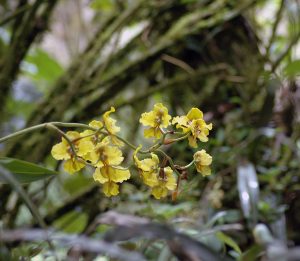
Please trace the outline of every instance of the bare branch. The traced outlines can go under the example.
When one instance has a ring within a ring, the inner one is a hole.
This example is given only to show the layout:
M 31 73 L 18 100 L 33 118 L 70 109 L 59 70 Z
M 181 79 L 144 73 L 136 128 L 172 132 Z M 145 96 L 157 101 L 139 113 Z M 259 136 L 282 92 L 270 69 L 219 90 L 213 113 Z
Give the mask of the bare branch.
M 282 60 L 286 57 L 294 45 L 299 41 L 300 35 L 300 29 L 299 31 L 295 36 L 290 42 L 286 48 L 273 63 L 272 65 L 271 72 L 275 72 L 275 71 L 280 64 Z
M 154 223 L 145 218 L 130 215 L 126 215 L 112 211 L 106 213 L 99 216 L 95 222 L 99 224 L 104 224 L 117 225 L 117 227 L 107 233 L 104 238 L 108 242 L 114 242 L 127 240 L 140 237 L 144 238 L 166 240 L 172 253 L 180 260 L 193 261 L 220 261 L 221 259 L 215 253 L 202 243 L 186 235 L 178 232 L 166 225 Z
M 106 242 L 102 240 L 91 239 L 85 236 L 80 236 L 68 234 L 58 233 L 49 230 L 35 229 L 18 229 L 16 230 L 5 230 L 1 231 L 0 238 L 0 242 L 12 242 L 25 241 L 34 242 L 38 241 L 51 240 L 52 242 L 57 241 L 62 245 L 67 247 L 71 247 L 76 249 L 76 251 L 92 253 L 97 254 L 107 254 L 112 257 L 127 261 L 145 261 L 145 259 L 142 255 L 138 253 L 125 250 L 111 243 Z
M 285 0 L 281 0 L 281 2 L 276 14 L 275 22 L 274 23 L 272 29 L 271 37 L 270 37 L 268 45 L 266 49 L 266 52 L 265 57 L 268 58 L 270 51 L 271 48 L 273 43 L 276 36 L 276 32 L 280 21 L 282 16 L 282 14 L 284 7 Z

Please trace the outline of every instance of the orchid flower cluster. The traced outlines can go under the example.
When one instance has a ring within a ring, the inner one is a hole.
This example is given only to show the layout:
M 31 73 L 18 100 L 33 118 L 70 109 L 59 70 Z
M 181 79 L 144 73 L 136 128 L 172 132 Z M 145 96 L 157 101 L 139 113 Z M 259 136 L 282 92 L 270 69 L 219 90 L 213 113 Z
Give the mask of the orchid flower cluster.
M 131 178 L 131 174 L 129 168 L 121 166 L 124 159 L 121 148 L 126 145 L 134 150 L 133 157 L 133 162 L 144 184 L 150 187 L 152 195 L 157 199 L 166 197 L 171 190 L 173 198 L 177 197 L 180 180 L 186 178 L 186 169 L 195 164 L 196 170 L 204 176 L 210 175 L 211 171 L 210 166 L 212 162 L 212 158 L 204 149 L 197 151 L 194 155 L 193 159 L 188 165 L 184 166 L 175 165 L 173 161 L 160 147 L 186 139 L 192 148 L 198 148 L 198 141 L 207 142 L 209 133 L 212 128 L 212 124 L 207 124 L 203 118 L 203 113 L 197 108 L 192 108 L 185 116 L 177 116 L 173 118 L 168 114 L 168 109 L 161 103 L 156 103 L 152 111 L 143 113 L 138 121 L 145 126 L 144 134 L 145 138 L 149 138 L 154 140 L 154 145 L 147 149 L 142 150 L 142 145 L 136 146 L 119 136 L 120 129 L 117 125 L 116 120 L 111 117 L 111 113 L 116 112 L 113 107 L 108 111 L 104 113 L 101 120 L 94 120 L 87 124 L 83 132 L 71 131 L 63 133 L 61 142 L 53 146 L 51 152 L 53 157 L 57 160 L 64 160 L 63 168 L 67 172 L 72 174 L 81 170 L 86 166 L 91 166 L 95 168 L 93 179 L 103 185 L 103 193 L 109 197 L 119 195 L 119 184 Z M 179 131 L 168 129 L 170 125 L 174 125 Z M 144 155 L 142 159 L 140 155 Z

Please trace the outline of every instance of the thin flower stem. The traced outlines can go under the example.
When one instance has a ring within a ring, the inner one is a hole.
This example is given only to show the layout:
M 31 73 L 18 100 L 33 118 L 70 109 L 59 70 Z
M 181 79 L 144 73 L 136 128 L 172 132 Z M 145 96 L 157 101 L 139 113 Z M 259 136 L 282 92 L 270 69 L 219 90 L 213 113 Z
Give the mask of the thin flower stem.
M 180 176 L 181 175 L 177 169 L 176 168 L 173 162 L 173 161 L 170 156 L 169 156 L 163 151 L 159 149 L 156 150 L 156 151 L 162 154 L 168 161 L 171 167 L 176 173 L 176 174 Z
M 150 153 L 156 150 L 160 147 L 161 147 L 163 143 L 162 142 L 162 141 L 159 142 L 149 148 L 149 149 L 143 152 L 148 153 Z
M 4 142 L 8 140 L 18 136 L 21 135 L 34 131 L 35 131 L 39 129 L 45 128 L 47 124 L 48 123 L 43 123 L 45 124 L 41 124 L 30 127 L 16 132 L 9 135 L 5 136 L 1 138 L 0 139 L 0 143 Z
M 102 134 L 107 135 L 111 135 L 115 137 L 129 146 L 131 149 L 136 150 L 138 147 L 134 145 L 118 135 L 114 134 L 110 134 L 106 132 L 101 131 Z M 148 149 L 146 150 L 139 150 L 138 153 L 143 154 L 148 154 L 152 152 L 158 148 L 162 145 L 161 141 L 159 142 Z
M 4 142 L 8 140 L 24 134 L 32 132 L 41 129 L 45 128 L 54 130 L 64 137 L 65 138 L 70 146 L 71 150 L 77 160 L 78 157 L 72 140 L 70 140 L 68 136 L 62 131 L 57 127 L 70 127 L 77 128 L 75 127 L 89 129 L 97 132 L 100 129 L 97 129 L 85 124 L 76 123 L 72 123 L 52 122 L 47 122 L 49 123 L 45 123 L 37 125 L 18 131 L 14 133 L 1 138 L 0 139 L 0 143 Z
M 129 142 L 118 135 L 114 134 L 112 134 L 102 131 L 100 131 L 101 134 L 114 136 L 115 137 L 129 146 L 131 149 L 136 150 L 137 148 L 138 147 L 134 145 Z
M 164 135 L 168 133 L 166 132 L 165 132 L 160 126 L 159 128 L 160 132 Z
M 24 134 L 32 132 L 40 129 L 47 128 L 54 128 L 50 126 L 63 127 L 84 128 L 92 130 L 97 131 L 97 129 L 85 124 L 75 123 L 71 123 L 53 122 L 50 122 L 46 123 L 40 124 L 30 127 L 24 129 L 11 134 L 0 138 L 0 143 L 4 142 L 8 140 Z
M 96 135 L 98 133 L 100 133 L 103 128 L 104 127 L 97 129 L 99 130 L 93 131 L 95 132 L 84 136 L 82 136 L 73 140 L 73 142 L 83 139 Z
M 181 135 L 183 133 L 181 132 L 175 132 L 175 131 L 169 134 L 176 135 Z
M 123 167 L 115 165 L 109 165 L 111 168 L 119 170 L 129 170 L 130 166 L 126 167 Z
M 92 127 L 86 124 L 78 123 L 71 123 L 55 122 L 49 122 L 49 123 L 58 127 L 76 128 L 83 128 L 95 131 L 97 131 L 100 129 L 93 127 Z
M 136 150 L 137 146 L 134 145 L 118 135 L 105 132 L 100 129 L 95 128 L 85 124 L 77 123 L 73 123 L 53 122 L 47 122 L 49 123 L 45 123 L 26 128 L 1 138 L 0 139 L 0 143 L 4 142 L 8 140 L 24 134 L 32 132 L 44 128 L 53 129 L 63 136 L 66 139 L 70 146 L 75 156 L 77 157 L 74 146 L 72 142 L 63 131 L 62 131 L 57 127 L 76 128 L 83 128 L 95 131 L 97 134 L 97 132 L 105 135 L 112 135 L 119 139 L 121 141 L 128 145 L 131 149 Z M 150 149 L 144 150 L 139 150 L 140 155 L 141 154 L 148 154 L 156 150 L 161 147 L 164 143 L 166 136 L 171 133 L 165 132 L 163 132 L 163 135 L 160 141 L 149 148 Z M 173 142 L 178 141 L 184 139 L 190 134 L 188 133 L 183 136 L 173 140 L 175 141 Z
M 184 169 L 186 169 L 190 167 L 194 164 L 194 160 L 192 161 L 188 164 L 187 165 L 182 167 Z
M 188 164 L 184 166 L 176 166 L 178 165 L 174 166 L 178 169 L 183 170 L 187 169 L 193 165 L 194 164 L 194 160 L 192 161 Z
M 52 124 L 48 124 L 47 127 L 50 129 L 52 129 L 56 131 L 64 137 L 67 141 L 70 146 L 71 149 L 73 154 L 74 154 L 76 159 L 77 159 L 77 156 L 75 148 L 72 140 L 70 140 L 68 136 L 62 131 L 59 128 Z
M 182 136 L 176 139 L 172 139 L 173 141 L 174 142 L 175 142 L 185 139 L 190 135 L 190 130 L 189 132 Z

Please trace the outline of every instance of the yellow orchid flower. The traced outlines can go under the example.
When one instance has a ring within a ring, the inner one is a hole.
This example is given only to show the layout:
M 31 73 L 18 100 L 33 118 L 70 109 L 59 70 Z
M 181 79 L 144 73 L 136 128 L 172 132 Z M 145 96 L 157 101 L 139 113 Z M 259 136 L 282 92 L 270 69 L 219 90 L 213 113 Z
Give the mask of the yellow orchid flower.
M 147 138 L 153 137 L 157 139 L 159 139 L 162 135 L 160 128 L 164 128 L 168 127 L 170 123 L 171 117 L 168 113 L 168 109 L 161 103 L 158 103 L 154 105 L 154 107 L 153 111 L 143 113 L 139 121 L 145 126 L 150 126 L 150 128 L 144 130 L 144 136 Z
M 81 137 L 80 133 L 79 133 L 75 131 L 70 131 L 66 133 L 66 134 L 72 143 L 74 150 L 76 151 L 73 152 L 69 143 L 64 137 L 61 142 L 53 146 L 51 152 L 52 156 L 57 160 L 67 160 L 64 164 L 64 170 L 69 173 L 72 174 L 77 171 L 78 171 L 84 167 L 85 165 L 80 159 L 76 159 L 77 156 L 82 158 L 92 151 L 94 146 L 90 140 L 85 139 Z M 74 152 L 77 154 L 75 156 Z
M 173 118 L 172 123 L 173 124 L 177 124 L 176 127 L 177 128 L 182 128 L 183 132 L 185 133 L 189 131 L 190 129 L 190 127 L 189 127 L 193 120 L 203 119 L 203 112 L 197 108 L 192 108 L 188 113 L 186 116 L 177 116 Z
M 105 139 L 103 141 L 97 144 L 95 148 L 90 154 L 91 159 L 92 163 L 95 167 L 101 167 L 105 165 L 119 165 L 124 159 L 123 155 L 122 157 L 122 152 L 118 147 L 109 145 L 108 141 L 109 140 Z
M 163 177 L 161 177 L 159 176 L 158 180 L 158 184 L 152 188 L 152 195 L 157 199 L 159 199 L 167 196 L 168 195 L 168 191 L 172 191 L 176 189 L 177 185 L 176 179 L 174 175 L 173 174 L 173 170 L 169 167 L 165 167 L 163 170 Z
M 210 166 L 212 162 L 212 158 L 206 151 L 202 149 L 203 150 L 197 151 L 194 155 L 194 161 L 197 171 L 203 175 L 203 176 L 207 176 L 211 174 L 211 170 L 209 166 Z
M 84 130 L 84 131 L 80 133 L 80 137 L 86 141 L 89 141 L 93 148 L 89 150 L 91 151 L 84 155 L 82 155 L 83 160 L 90 161 L 90 163 L 93 159 L 92 157 L 92 153 L 95 149 L 95 146 L 100 142 L 100 138 L 103 136 L 100 134 L 99 134 L 92 130 Z
M 188 135 L 189 145 L 192 147 L 196 148 L 197 146 L 197 139 L 198 139 L 203 142 L 209 141 L 208 140 L 209 130 L 213 129 L 212 128 L 212 124 L 206 124 L 206 123 L 203 118 L 203 112 L 197 108 L 192 108 L 188 113 L 186 116 L 178 116 L 173 119 L 172 124 L 176 124 L 176 128 L 181 128 L 183 131 L 183 133 L 191 132 L 189 136 Z
M 130 174 L 129 170 L 125 169 L 121 169 L 106 165 L 103 166 L 99 168 L 98 169 L 97 167 L 93 175 L 94 180 L 99 182 L 99 183 L 103 184 L 103 191 L 105 195 L 109 197 L 117 195 L 119 192 L 119 185 L 116 183 L 121 183 L 126 180 L 130 179 Z
M 157 155 L 153 153 L 151 153 L 151 158 L 147 158 L 142 160 L 139 160 L 137 156 L 138 151 L 142 148 L 141 147 L 140 145 L 135 151 L 133 157 L 135 164 L 137 167 L 142 177 L 144 183 L 150 187 L 152 187 L 158 185 L 158 178 L 157 178 L 159 171 L 159 159 Z
M 103 191 L 105 195 L 109 197 L 117 195 L 119 192 L 119 185 L 116 183 L 121 183 L 125 180 L 127 180 L 130 178 L 130 174 L 129 170 L 120 168 L 122 167 L 117 166 L 123 161 L 122 151 L 118 147 L 109 145 L 108 139 L 104 139 L 103 141 L 97 144 L 94 151 L 90 153 L 92 164 L 96 167 L 95 171 L 93 175 L 94 180 L 99 182 L 99 183 L 103 184 Z
M 138 169 L 142 177 L 145 184 L 152 188 L 152 195 L 157 199 L 167 196 L 168 192 L 176 189 L 177 185 L 176 183 L 176 179 L 173 174 L 173 170 L 169 167 L 161 168 L 159 166 L 159 160 L 157 155 L 151 152 L 151 158 L 147 158 L 140 161 L 137 156 L 138 151 L 142 148 L 139 146 L 134 153 L 133 158 Z
M 193 120 L 191 124 L 190 123 L 191 134 L 188 138 L 190 146 L 196 148 L 197 146 L 197 139 L 198 139 L 203 142 L 207 142 L 208 140 L 209 130 L 213 129 L 212 128 L 212 124 L 211 123 L 207 125 L 204 120 L 200 119 L 196 120 Z
M 116 120 L 110 117 L 110 114 L 116 111 L 114 107 L 111 107 L 109 111 L 105 112 L 103 115 L 103 122 L 105 127 L 107 131 L 110 135 L 111 142 L 116 145 L 120 147 L 124 145 L 125 144 L 116 137 L 114 135 L 120 131 L 120 126 L 119 128 L 116 124 Z

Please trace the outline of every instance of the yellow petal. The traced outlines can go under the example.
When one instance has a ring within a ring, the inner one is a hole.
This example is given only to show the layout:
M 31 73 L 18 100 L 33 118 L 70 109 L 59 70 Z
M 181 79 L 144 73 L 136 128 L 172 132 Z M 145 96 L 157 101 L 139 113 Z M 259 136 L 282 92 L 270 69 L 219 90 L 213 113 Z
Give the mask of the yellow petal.
M 77 145 L 78 150 L 77 153 L 78 156 L 84 156 L 90 152 L 94 150 L 94 143 L 93 145 L 92 141 L 83 139 L 81 141 L 80 139 Z
M 157 199 L 159 199 L 167 196 L 168 192 L 168 191 L 165 187 L 159 186 L 157 186 L 153 188 L 152 191 L 152 195 Z
M 164 118 L 163 116 L 161 125 L 163 128 L 167 128 L 170 124 L 171 116 L 169 115 L 164 115 Z
M 88 161 L 92 163 L 92 160 L 91 153 L 88 153 L 82 156 L 81 157 L 86 161 Z
M 165 169 L 164 167 L 164 171 L 166 176 L 167 181 L 166 179 L 165 187 L 169 190 L 171 190 L 171 191 L 176 189 L 177 185 L 176 179 L 174 175 L 173 176 L 173 171 L 170 167 L 166 167 Z
M 103 184 L 109 181 L 109 176 L 108 178 L 107 172 L 103 171 L 102 172 L 102 168 L 96 168 L 94 173 L 93 176 L 94 180 L 100 182 L 102 184 Z
M 111 182 L 105 182 L 103 186 L 103 190 L 104 194 L 108 197 L 115 196 L 119 194 L 119 185 L 115 184 L 117 183 Z
M 96 167 L 102 167 L 104 165 L 102 161 L 100 159 L 100 155 L 95 151 L 97 150 L 93 150 L 93 151 L 86 155 L 85 155 L 84 159 L 85 157 L 86 159 L 91 161 L 92 164 Z
M 193 108 L 188 112 L 187 117 L 189 120 L 202 119 L 203 117 L 203 112 L 197 108 Z
M 102 142 L 98 145 L 102 146 L 106 146 L 110 144 L 110 138 L 111 137 L 107 136 L 101 141 Z
M 178 128 L 182 128 L 184 132 L 187 132 L 189 129 L 188 125 L 189 125 L 188 123 L 189 119 L 185 116 L 178 116 L 173 118 L 172 123 L 173 125 L 177 124 L 176 125 L 177 130 Z
M 195 138 L 191 135 L 189 136 L 188 137 L 189 145 L 194 148 L 197 148 L 198 147 L 197 143 L 196 138 Z
M 158 178 L 157 180 L 157 176 L 155 172 L 142 172 L 143 182 L 147 185 L 151 187 L 157 186 L 159 183 Z
M 108 118 L 111 113 L 115 112 L 115 108 L 113 107 L 111 107 L 109 111 L 107 111 L 103 114 L 103 118 L 105 119 Z
M 100 121 L 94 120 L 90 122 L 89 125 L 91 127 L 99 129 L 103 127 L 103 123 Z
M 140 119 L 139 122 L 141 123 L 145 126 L 155 127 L 157 126 L 156 119 L 156 114 L 152 111 L 148 112 L 146 112 L 142 114 Z
M 144 131 L 144 136 L 147 138 L 151 138 L 153 137 L 157 139 L 161 138 L 162 134 L 160 130 L 157 128 L 151 128 L 153 127 L 146 129 Z
M 151 153 L 152 160 L 156 163 L 157 166 L 159 163 L 159 159 L 157 155 L 153 153 Z
M 160 138 L 161 136 L 161 132 L 160 134 L 159 127 L 161 127 L 166 128 L 170 123 L 171 117 L 168 113 L 168 109 L 161 103 L 158 103 L 154 105 L 154 107 L 153 111 L 143 113 L 139 121 L 145 126 L 150 126 L 150 128 L 144 132 L 145 137 L 151 137 Z
M 200 119 L 196 120 L 193 120 L 191 124 L 191 128 L 192 134 L 194 138 L 198 138 L 199 140 L 203 142 L 207 142 L 208 140 L 207 135 L 208 137 L 209 131 L 206 124 L 204 120 Z
M 69 153 L 69 145 L 62 142 L 53 146 L 51 152 L 52 156 L 57 160 L 66 160 L 71 158 L 71 157 Z
M 158 119 L 160 120 L 159 125 L 165 128 L 170 124 L 171 117 L 168 113 L 168 109 L 161 103 L 158 103 L 154 105 L 154 112 L 156 117 L 156 121 Z M 154 125 L 157 126 L 157 125 L 158 124 Z M 152 127 L 154 127 L 153 125 Z
M 110 138 L 112 144 L 116 145 L 116 146 L 120 147 L 124 146 L 124 143 L 115 136 L 112 135 L 108 137 Z
M 84 131 L 80 133 L 80 137 L 86 137 L 86 138 L 83 139 L 91 139 L 92 135 L 96 132 L 95 131 L 89 130 L 84 130 Z M 85 136 L 89 136 L 87 137 Z
M 194 159 L 196 163 L 200 163 L 200 165 L 205 165 L 207 166 L 211 164 L 212 162 L 212 157 L 207 153 L 206 152 L 203 148 L 202 150 L 198 151 L 194 154 Z
M 209 141 L 208 140 L 208 138 L 202 131 L 197 137 L 200 141 L 205 142 Z
M 133 159 L 137 167 L 139 168 L 140 162 L 140 161 L 137 156 L 138 151 L 142 148 L 142 145 L 139 145 L 136 149 L 133 154 Z
M 212 130 L 213 125 L 212 124 L 211 122 L 210 124 L 206 125 L 206 126 L 208 130 Z
M 68 131 L 66 134 L 68 138 L 72 141 L 77 139 L 80 138 L 80 133 L 75 131 Z
M 146 158 L 148 159 L 141 160 L 139 166 L 140 169 L 147 172 L 152 171 L 158 168 L 158 165 L 156 161 L 151 158 Z
M 112 165 L 118 165 L 122 162 L 124 158 L 122 156 L 122 152 L 119 148 L 112 146 L 105 146 L 105 148 L 103 152 L 105 155 L 107 159 L 106 160 L 107 164 Z
M 120 131 L 120 127 L 116 126 L 116 120 L 110 117 L 109 115 L 113 112 L 115 112 L 115 108 L 114 107 L 110 107 L 112 108 L 108 111 L 104 113 L 103 118 L 104 124 L 108 132 L 112 134 L 115 134 Z
M 162 112 L 166 113 L 164 112 L 168 112 L 167 108 L 161 103 L 156 103 L 155 105 L 154 103 L 153 110 L 153 111 L 157 113 L 162 111 Z
M 106 166 L 108 167 L 102 167 L 100 170 L 102 174 L 102 175 L 106 175 L 109 179 L 110 180 L 114 182 L 118 182 L 120 183 L 124 181 L 129 179 L 130 178 L 130 174 L 129 170 L 125 169 L 117 169 L 110 166 Z
M 208 176 L 211 175 L 211 170 L 209 166 L 199 166 L 199 169 L 196 165 L 197 169 L 197 171 L 201 173 L 203 177 L 204 176 Z
M 69 173 L 72 174 L 76 172 L 85 167 L 85 164 L 81 162 L 76 160 L 77 159 L 70 159 L 66 161 L 63 166 L 64 170 Z

